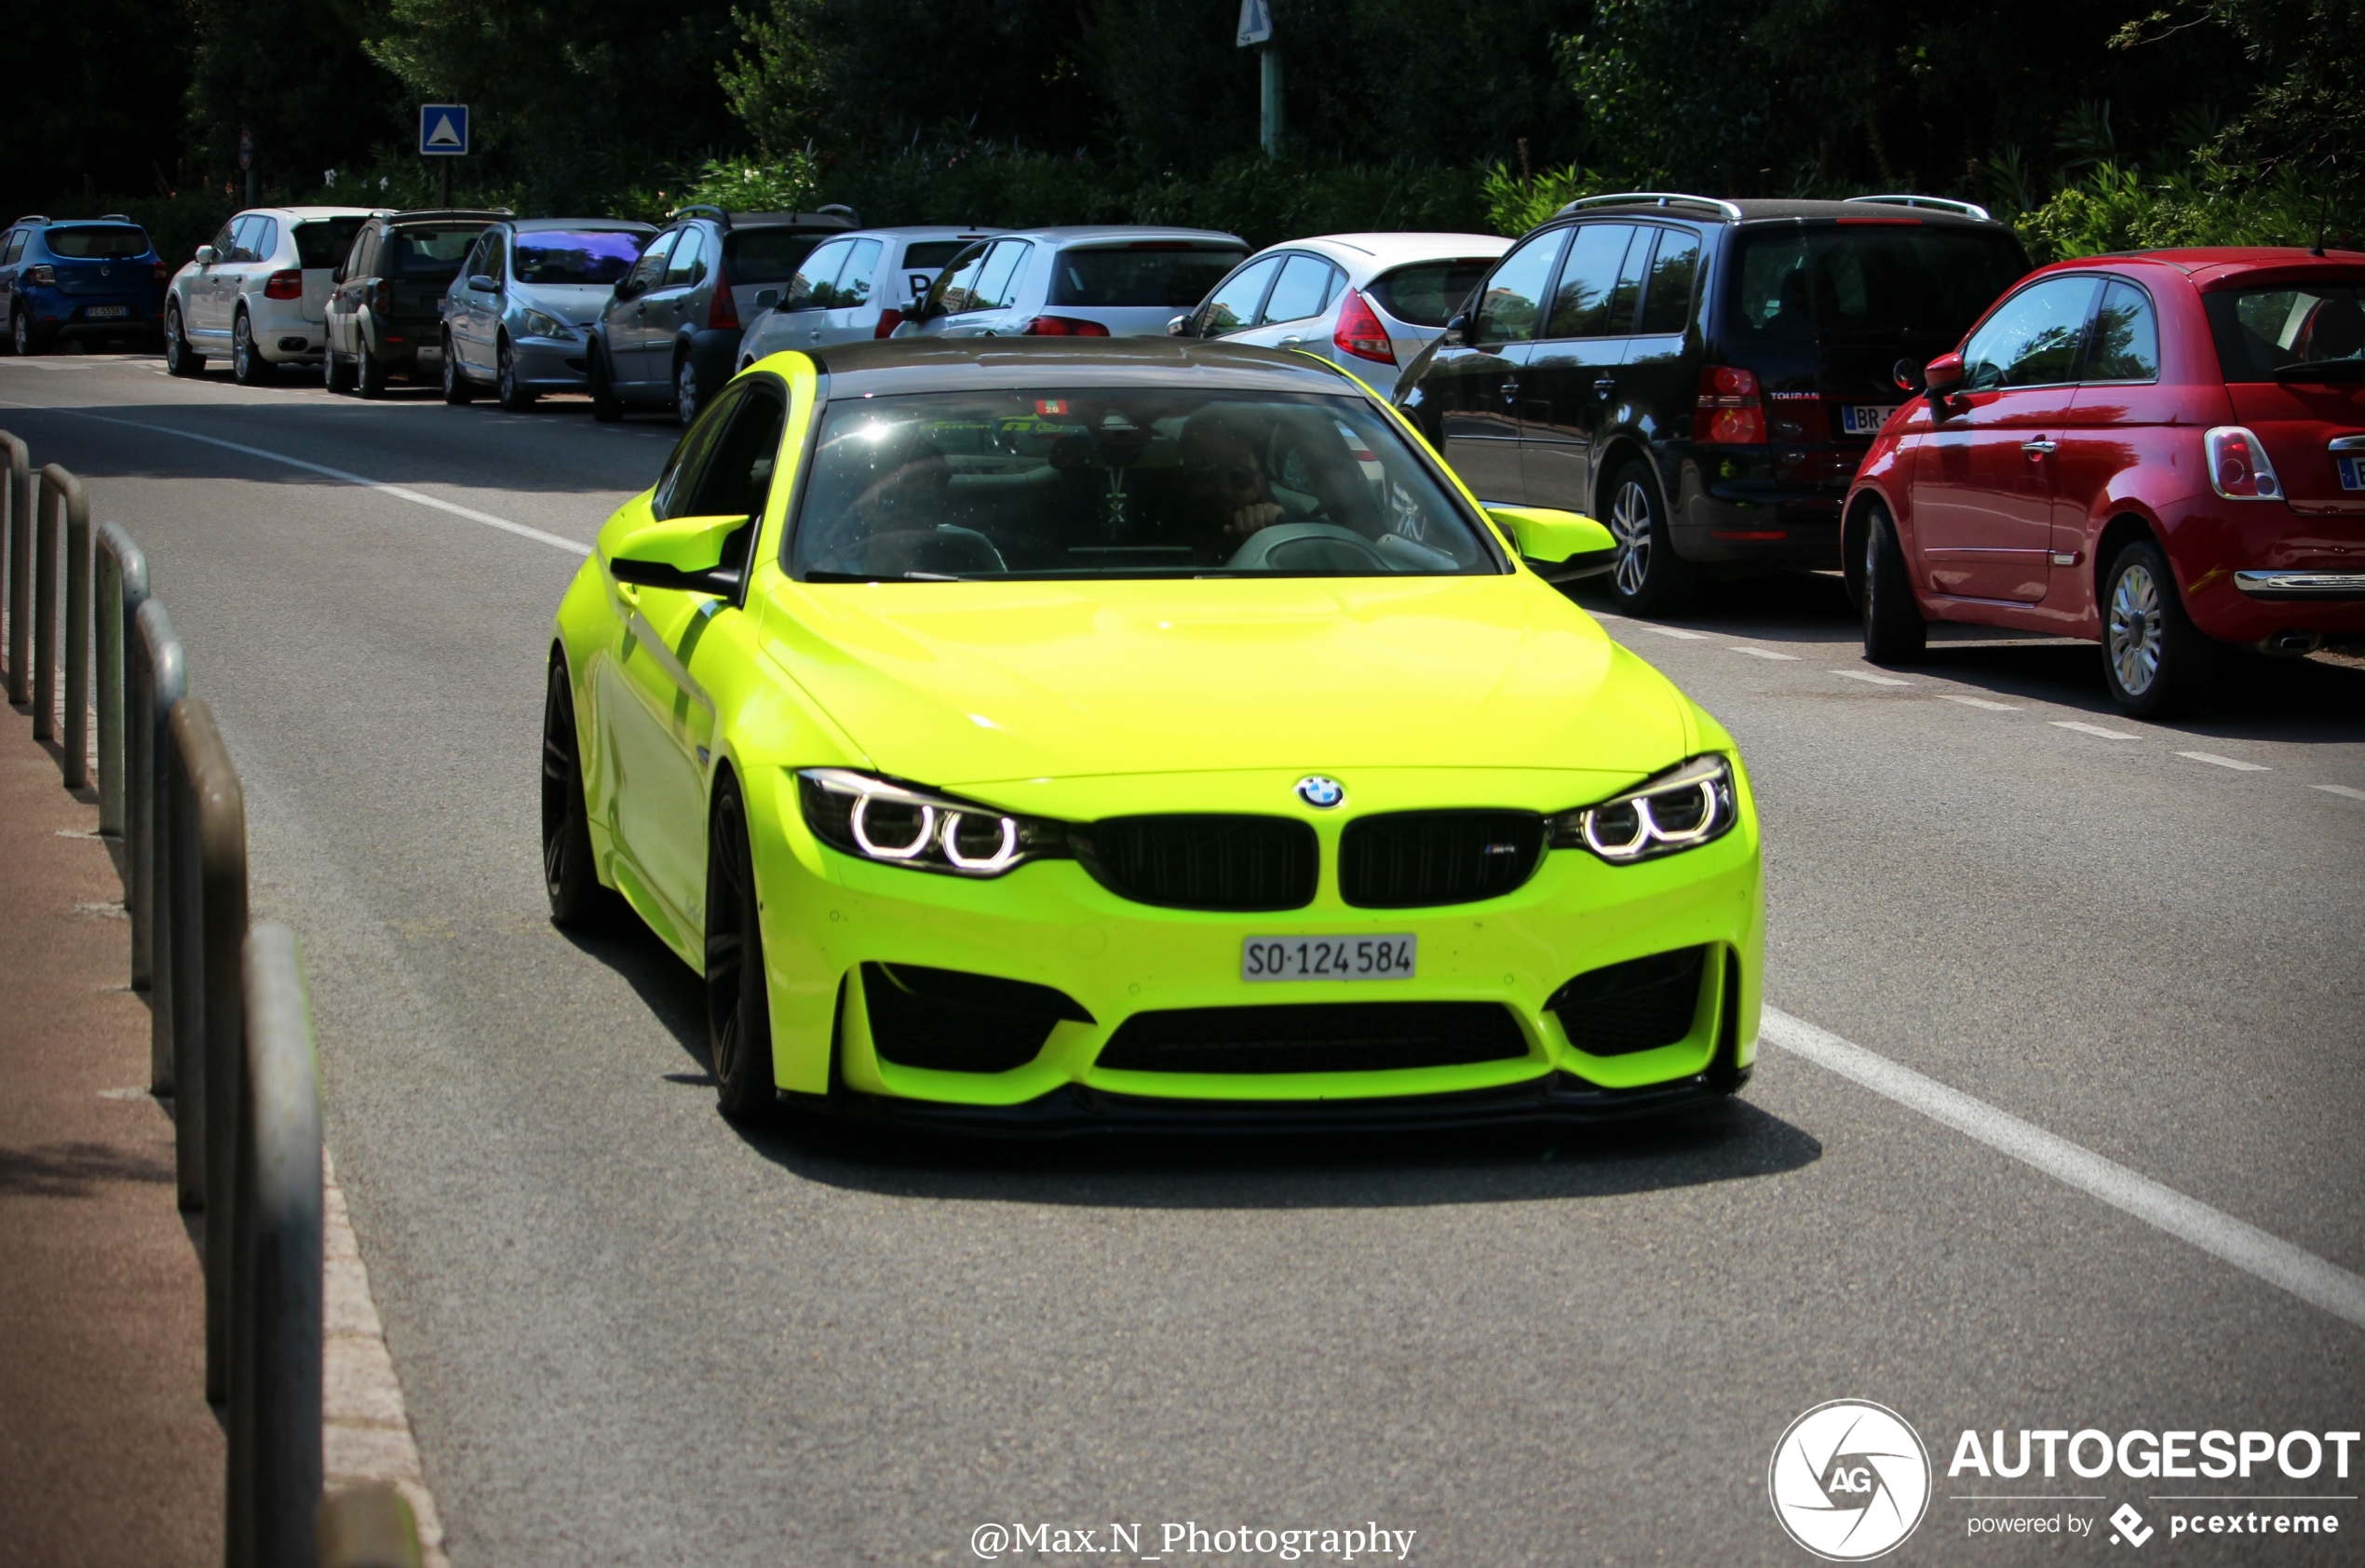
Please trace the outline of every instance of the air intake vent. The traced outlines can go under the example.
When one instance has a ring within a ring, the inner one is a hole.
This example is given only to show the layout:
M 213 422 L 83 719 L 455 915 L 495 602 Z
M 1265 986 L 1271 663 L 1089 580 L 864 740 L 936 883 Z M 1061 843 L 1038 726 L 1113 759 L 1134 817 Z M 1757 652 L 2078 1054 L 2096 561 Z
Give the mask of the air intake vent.
M 1065 994 L 1048 986 L 926 966 L 868 963 L 862 966 L 863 992 L 873 1047 L 881 1059 L 906 1066 L 961 1072 L 993 1073 L 1011 1070 L 1034 1060 L 1060 1019 L 1092 1023 L 1091 1015 Z
M 1500 896 L 1523 885 L 1534 872 L 1544 846 L 1543 820 L 1536 814 L 1508 810 L 1439 810 L 1369 816 L 1349 822 L 1341 838 L 1339 873 L 1341 895 L 1348 905 L 1373 908 L 1408 908 L 1462 903 Z
M 1547 1009 L 1559 1017 L 1573 1047 L 1594 1057 L 1629 1054 L 1674 1044 L 1691 1033 L 1708 948 L 1696 946 L 1589 971 L 1568 981 L 1547 1002 Z
M 1508 1009 L 1492 1003 L 1382 1002 L 1290 1005 L 1167 1010 L 1135 1014 L 1117 1029 L 1097 1061 L 1101 1068 L 1165 1073 L 1242 1074 L 1364 1072 L 1450 1065 L 1522 1058 L 1530 1052 L 1527 1041 Z
M 1098 881 L 1125 899 L 1163 907 L 1229 912 L 1277 911 L 1304 907 L 1315 895 L 1318 863 L 1318 841 L 1309 824 L 1285 818 L 1241 815 L 1167 815 L 1110 818 L 1070 831 L 1079 858 Z

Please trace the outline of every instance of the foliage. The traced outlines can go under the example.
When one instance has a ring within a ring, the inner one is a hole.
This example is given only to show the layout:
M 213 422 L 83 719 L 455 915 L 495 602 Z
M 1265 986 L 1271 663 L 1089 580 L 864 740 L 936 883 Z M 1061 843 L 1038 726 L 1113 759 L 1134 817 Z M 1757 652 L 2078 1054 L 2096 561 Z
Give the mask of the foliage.
M 2153 176 L 2108 163 L 2098 165 L 2090 175 L 2068 183 L 2041 207 L 2020 217 L 2017 226 L 2034 259 L 2042 261 L 2140 249 L 2235 245 L 2305 246 L 2313 244 L 2322 223 L 2332 245 L 2352 249 L 2361 228 L 2356 208 L 2327 207 L 2322 182 L 2310 182 L 2301 165 L 2288 165 L 2272 176 L 2239 183 L 2237 172 L 2205 161 L 2197 172 L 2188 169 Z
M 818 184 L 813 161 L 808 152 L 798 149 L 774 158 L 710 160 L 703 165 L 695 182 L 683 192 L 681 205 L 704 202 L 730 211 L 780 211 L 809 210 L 819 204 Z
M 186 68 L 190 163 L 205 177 L 244 183 L 236 162 L 240 131 L 250 132 L 257 185 L 281 186 L 316 180 L 325 169 L 352 161 L 399 129 L 402 122 L 399 84 L 364 54 L 360 43 L 366 20 L 361 0 L 189 0 L 196 42 Z
M 1494 232 L 1510 237 L 1520 236 L 1556 215 L 1568 202 L 1586 196 L 1602 194 L 1607 187 L 1599 174 L 1588 174 L 1574 163 L 1561 169 L 1547 169 L 1535 174 L 1515 174 L 1505 165 L 1497 162 L 1484 173 L 1481 188 L 1489 225 Z
M 719 69 L 718 77 L 729 111 L 748 130 L 759 154 L 776 159 L 806 145 L 826 100 L 828 55 L 819 38 L 821 0 L 770 0 L 767 11 L 752 14 L 734 8 L 731 15 L 747 45 Z

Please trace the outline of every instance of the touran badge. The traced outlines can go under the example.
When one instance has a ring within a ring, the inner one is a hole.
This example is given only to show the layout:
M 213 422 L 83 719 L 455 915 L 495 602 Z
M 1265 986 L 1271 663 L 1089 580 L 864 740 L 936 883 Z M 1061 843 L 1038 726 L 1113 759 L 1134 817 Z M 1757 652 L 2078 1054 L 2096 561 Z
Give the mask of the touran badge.
M 1345 788 L 1336 780 L 1324 776 L 1314 775 L 1305 777 L 1297 781 L 1294 787 L 1296 794 L 1308 804 L 1319 808 L 1333 808 L 1344 801 Z

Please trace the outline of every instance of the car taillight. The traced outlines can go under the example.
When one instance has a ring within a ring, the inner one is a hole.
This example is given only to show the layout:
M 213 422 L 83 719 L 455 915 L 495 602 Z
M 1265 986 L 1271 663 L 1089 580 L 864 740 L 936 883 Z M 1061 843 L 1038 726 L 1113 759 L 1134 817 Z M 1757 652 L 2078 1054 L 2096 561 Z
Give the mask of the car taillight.
M 1095 321 L 1044 314 L 1030 319 L 1021 330 L 1021 335 L 1095 337 L 1110 337 L 1108 327 Z
M 1700 373 L 1694 422 L 1694 439 L 1706 444 L 1763 444 L 1766 439 L 1765 417 L 1754 372 L 1735 367 L 1705 366 Z
M 374 280 L 370 291 L 370 305 L 375 313 L 392 314 L 394 302 L 390 280 L 381 278 Z
M 713 293 L 707 323 L 709 330 L 738 330 L 740 324 L 732 290 L 726 281 L 718 281 Z
M 1345 353 L 1374 361 L 1392 365 L 1397 362 L 1390 338 L 1367 300 L 1358 291 L 1349 289 L 1342 304 L 1332 339 L 1334 346 Z
M 903 320 L 903 316 L 899 307 L 882 307 L 881 316 L 874 331 L 874 338 L 885 339 L 891 336 Z
M 169 271 L 166 264 L 159 259 L 152 264 L 153 280 L 157 283 L 164 283 L 169 279 Z
M 303 277 L 301 271 L 291 269 L 273 272 L 267 279 L 264 292 L 265 298 L 276 300 L 299 300 L 303 294 Z
M 2220 426 L 2205 432 L 2205 449 L 2211 484 L 2217 495 L 2230 499 L 2275 500 L 2284 497 L 2279 480 L 2258 437 L 2246 427 Z
M 29 284 L 38 286 L 53 286 L 57 280 L 54 267 L 47 264 L 36 264 L 27 269 L 25 279 Z

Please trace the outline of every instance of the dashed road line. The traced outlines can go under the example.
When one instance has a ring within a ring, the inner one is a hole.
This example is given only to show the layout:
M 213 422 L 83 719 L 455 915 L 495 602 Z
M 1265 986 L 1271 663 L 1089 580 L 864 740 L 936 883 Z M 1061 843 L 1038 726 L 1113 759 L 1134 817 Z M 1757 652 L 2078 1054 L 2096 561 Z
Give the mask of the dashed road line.
M 2135 740 L 2142 737 L 2129 733 L 2112 730 L 2105 727 L 2078 721 L 2048 721 L 2052 726 L 2111 740 Z
M 1736 645 L 1732 648 L 1733 652 L 1763 659 L 1796 662 L 1796 656 L 1748 645 Z
M 2015 712 L 2020 710 L 2019 705 L 2002 703 L 1981 698 L 1949 693 L 1939 693 L 1940 699 L 1981 710 L 2003 712 Z
M 2240 772 L 2273 771 L 2266 765 L 2204 751 L 2178 751 L 2179 756 L 2210 764 Z
M 1643 629 L 1664 637 L 1688 641 L 1715 641 L 1709 634 L 1670 627 L 1660 626 L 1645 622 L 1633 622 Z
M 2365 791 L 2345 786 L 2331 784 L 2318 784 L 2311 788 L 2345 798 L 2365 802 Z
M 2365 1277 L 1928 1076 L 1769 1006 L 1763 1008 L 1762 1039 L 1929 1117 L 2359 1327 L 2365 1327 Z
M 1872 684 L 1892 687 L 1907 687 L 1914 683 L 1905 680 L 1857 670 L 1833 669 L 1828 673 Z

